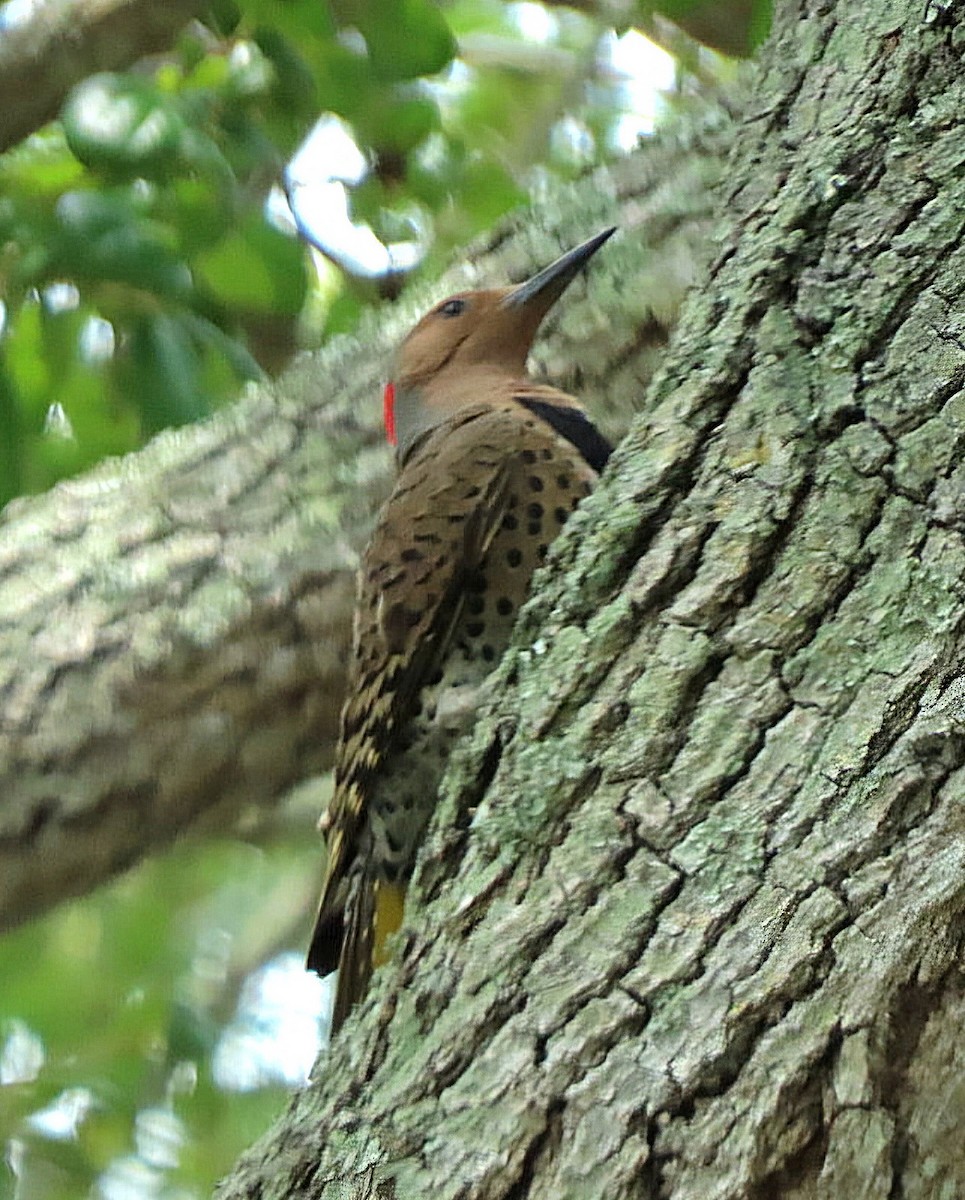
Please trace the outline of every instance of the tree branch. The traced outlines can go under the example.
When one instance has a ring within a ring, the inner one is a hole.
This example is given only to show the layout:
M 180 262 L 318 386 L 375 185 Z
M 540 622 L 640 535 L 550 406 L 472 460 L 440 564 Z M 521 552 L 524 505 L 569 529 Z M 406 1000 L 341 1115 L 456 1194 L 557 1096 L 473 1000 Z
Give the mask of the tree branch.
M 204 12 L 209 5 L 203 0 L 71 0 L 67 3 L 43 4 L 24 23 L 4 32 L 0 42 L 0 153 L 57 117 L 67 93 L 80 81 L 95 72 L 124 69 L 146 55 L 169 49 L 177 34 L 188 21 Z
M 0 925 L 9 926 L 101 881 L 193 824 L 228 824 L 329 766 L 341 700 L 356 554 L 389 481 L 390 459 L 378 426 L 380 383 L 391 345 L 431 299 L 425 291 L 397 313 L 298 362 L 278 384 L 252 389 L 235 407 L 204 425 L 160 436 L 140 454 L 108 464 L 47 494 L 11 504 L 0 521 Z M 685 289 L 697 274 L 707 221 L 708 183 L 719 171 L 718 130 L 650 144 L 625 165 L 547 199 L 538 221 L 525 219 L 432 291 L 518 277 L 617 217 L 624 227 L 623 245 L 593 277 L 592 301 L 570 295 L 536 351 L 536 369 L 587 398 L 616 433 L 637 406 Z

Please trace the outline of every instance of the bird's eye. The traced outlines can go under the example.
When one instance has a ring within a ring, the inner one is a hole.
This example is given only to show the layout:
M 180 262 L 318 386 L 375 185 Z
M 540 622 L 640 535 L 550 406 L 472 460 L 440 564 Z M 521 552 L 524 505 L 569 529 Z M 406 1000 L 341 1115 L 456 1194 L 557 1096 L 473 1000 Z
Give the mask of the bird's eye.
M 443 303 L 438 310 L 439 314 L 448 317 L 454 317 L 459 315 L 466 309 L 467 305 L 465 300 L 457 298 L 453 298 Z

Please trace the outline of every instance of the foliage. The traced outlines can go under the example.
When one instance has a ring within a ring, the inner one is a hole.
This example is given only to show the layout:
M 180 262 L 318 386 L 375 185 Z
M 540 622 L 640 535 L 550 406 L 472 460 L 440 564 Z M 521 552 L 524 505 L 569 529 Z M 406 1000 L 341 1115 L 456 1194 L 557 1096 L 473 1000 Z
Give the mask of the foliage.
M 263 1003 L 254 1019 L 243 995 L 245 977 L 267 958 L 275 958 L 274 974 L 284 973 L 293 1010 L 296 1005 L 291 977 L 320 993 L 322 984 L 303 975 L 301 957 L 277 959 L 288 941 L 305 936 L 306 900 L 317 886 L 318 850 L 313 838 L 303 835 L 296 844 L 284 841 L 260 848 L 239 843 L 198 844 L 166 856 L 101 891 L 7 936 L 0 944 L 3 1007 L 0 1020 L 0 1127 L 4 1132 L 7 1159 L 16 1169 L 18 1199 L 58 1200 L 86 1195 L 157 1197 L 203 1196 L 280 1107 L 285 1090 L 308 1070 L 320 1031 L 316 1015 L 302 1017 L 298 1061 L 285 1071 L 284 1055 L 293 1055 L 272 1029 Z M 0 1166 L 0 1196 L 8 1190 Z
M 490 0 L 459 0 L 441 7 L 432 0 L 342 0 L 327 7 L 314 0 L 216 0 L 206 23 L 188 27 L 170 53 L 132 72 L 94 75 L 75 88 L 60 119 L 0 160 L 0 501 L 41 489 L 105 456 L 133 449 L 155 430 L 201 418 L 235 394 L 241 381 L 281 368 L 300 340 L 352 327 L 362 306 L 395 295 L 410 265 L 435 274 L 459 245 L 484 231 L 528 194 L 546 173 L 572 175 L 614 151 L 627 91 L 604 55 L 610 28 L 592 12 Z M 381 264 L 359 271 L 328 231 L 306 219 L 300 225 L 342 271 L 327 270 L 320 288 L 283 205 L 265 203 L 283 187 L 299 211 L 313 189 L 340 175 L 320 154 L 300 157 L 298 173 L 284 169 L 320 113 L 341 124 L 361 152 L 361 168 L 345 187 L 348 219 L 388 249 Z M 693 0 L 671 0 L 670 9 L 707 9 Z

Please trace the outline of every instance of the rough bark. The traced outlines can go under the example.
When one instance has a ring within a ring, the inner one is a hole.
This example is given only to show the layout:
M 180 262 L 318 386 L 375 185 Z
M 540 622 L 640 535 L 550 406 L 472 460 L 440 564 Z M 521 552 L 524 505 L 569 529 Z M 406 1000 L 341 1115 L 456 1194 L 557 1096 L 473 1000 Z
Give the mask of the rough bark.
M 223 1185 L 219 1197 L 668 1198 L 679 1200 L 956 1197 L 965 1194 L 961 1033 L 965 926 L 965 609 L 965 136 L 965 9 L 906 0 L 785 0 L 728 168 L 730 228 L 705 286 L 693 296 L 648 407 L 594 496 L 563 534 L 499 677 L 492 706 L 452 769 L 392 963 L 380 970 L 372 997 L 317 1065 L 315 1080 Z
M 303 359 L 275 385 L 258 388 L 208 424 L 159 437 L 146 450 L 7 509 L 0 522 L 0 928 L 87 889 L 198 821 L 224 824 L 278 800 L 290 787 L 328 767 L 341 699 L 356 553 L 389 480 L 390 460 L 380 429 L 380 392 L 390 348 L 431 297 L 423 292 L 382 323 Z M 465 283 L 519 278 L 614 218 L 625 227 L 623 248 L 593 273 L 593 299 L 574 288 L 538 347 L 535 368 L 591 399 L 612 433 L 622 430 L 686 289 L 703 260 L 710 177 L 719 173 L 720 121 L 713 128 L 654 143 L 619 168 L 543 202 L 432 290 L 431 300 Z
M 9 148 L 56 117 L 70 89 L 94 72 L 123 69 L 148 54 L 169 48 L 180 29 L 193 17 L 201 14 L 208 6 L 205 0 L 71 0 L 67 3 L 43 4 L 24 24 L 4 33 L 0 41 L 0 153 Z

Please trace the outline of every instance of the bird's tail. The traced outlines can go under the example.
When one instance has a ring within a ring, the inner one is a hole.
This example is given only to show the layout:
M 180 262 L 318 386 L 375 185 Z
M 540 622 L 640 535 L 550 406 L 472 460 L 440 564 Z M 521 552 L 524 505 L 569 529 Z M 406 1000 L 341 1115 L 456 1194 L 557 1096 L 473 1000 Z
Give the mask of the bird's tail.
M 342 938 L 331 1024 L 332 1035 L 336 1034 L 353 1008 L 366 994 L 374 967 L 382 964 L 387 958 L 386 941 L 401 925 L 405 892 L 402 886 L 372 879 L 371 875 L 364 870 L 358 872 L 350 883 L 342 918 Z

